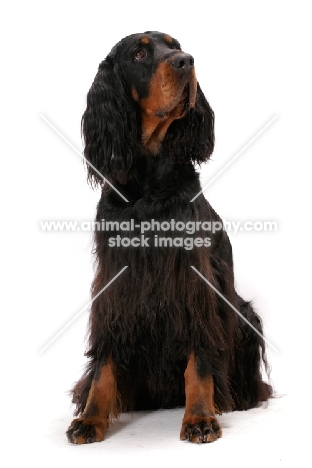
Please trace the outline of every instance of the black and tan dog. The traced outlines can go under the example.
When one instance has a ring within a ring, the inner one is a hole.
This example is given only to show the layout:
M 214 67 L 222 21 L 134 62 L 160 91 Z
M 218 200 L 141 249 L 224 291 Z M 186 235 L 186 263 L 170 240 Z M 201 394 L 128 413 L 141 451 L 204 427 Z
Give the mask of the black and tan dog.
M 250 303 L 243 300 L 235 291 L 231 246 L 225 230 L 207 233 L 202 222 L 222 222 L 202 194 L 190 202 L 201 189 L 198 174 L 193 166 L 208 160 L 214 148 L 214 115 L 196 79 L 193 56 L 183 53 L 178 42 L 168 35 L 157 32 L 130 35 L 120 41 L 101 64 L 87 97 L 87 106 L 82 123 L 89 182 L 102 185 L 102 195 L 97 208 L 97 222 L 115 222 L 114 226 L 129 226 L 129 230 L 97 231 L 95 235 L 96 274 L 92 287 L 93 302 L 91 311 L 88 356 L 89 360 L 85 373 L 73 390 L 73 400 L 76 405 L 76 417 L 67 431 L 68 441 L 78 444 L 102 441 L 110 420 L 121 412 L 186 406 L 180 436 L 192 442 L 211 442 L 221 436 L 221 429 L 215 414 L 235 410 L 244 410 L 254 407 L 271 396 L 272 388 L 261 379 L 260 365 L 266 362 L 261 322 Z M 143 240 L 140 225 L 147 222 L 161 227 L 159 231 L 148 233 L 149 237 Z M 223 298 L 227 299 L 259 333 L 250 327 Z M 126 270 L 100 294 L 103 289 L 126 265 Z M 194 232 L 177 229 L 181 225 L 196 226 Z M 204 276 L 220 295 L 195 272 L 192 266 Z M 167 239 L 160 248 L 158 240 L 162 235 Z M 109 183 L 104 182 L 101 173 Z M 139 245 L 132 240 L 139 239 Z

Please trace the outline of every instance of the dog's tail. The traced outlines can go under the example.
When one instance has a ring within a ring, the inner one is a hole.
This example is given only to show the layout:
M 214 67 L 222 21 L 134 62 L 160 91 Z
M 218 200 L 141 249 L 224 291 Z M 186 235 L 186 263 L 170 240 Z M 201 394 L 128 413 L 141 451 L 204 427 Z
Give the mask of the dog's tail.
M 268 399 L 273 396 L 273 389 L 271 385 L 263 380 L 265 376 L 269 378 L 270 374 L 270 369 L 267 361 L 265 349 L 265 342 L 263 336 L 263 330 L 261 320 L 253 308 L 251 303 L 244 300 L 238 297 L 239 310 L 246 320 L 240 318 L 238 332 L 236 337 L 237 343 L 235 347 L 234 368 L 234 372 L 231 379 L 233 396 L 236 410 L 246 410 L 257 406 Z

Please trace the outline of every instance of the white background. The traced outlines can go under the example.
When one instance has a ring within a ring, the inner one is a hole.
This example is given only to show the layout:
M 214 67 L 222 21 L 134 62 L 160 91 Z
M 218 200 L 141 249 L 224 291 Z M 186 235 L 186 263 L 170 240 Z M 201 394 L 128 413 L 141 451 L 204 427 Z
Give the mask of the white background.
M 35 466 L 90 466 L 94 463 L 115 466 L 134 461 L 137 466 L 166 464 L 215 463 L 247 466 L 265 462 L 267 466 L 290 463 L 291 457 L 304 456 L 300 466 L 309 466 L 305 432 L 309 429 L 310 397 L 307 382 L 310 367 L 311 260 L 310 245 L 310 203 L 309 197 L 311 146 L 311 24 L 308 1 L 261 1 L 151 2 L 55 1 L 13 2 L 1 10 L 1 97 L 2 309 L 2 445 L 8 452 L 7 466 L 31 462 Z M 44 233 L 39 229 L 41 220 L 93 220 L 99 194 L 88 187 L 81 159 L 41 118 L 40 113 L 49 119 L 76 148 L 81 149 L 80 122 L 86 95 L 100 62 L 119 39 L 129 34 L 147 30 L 159 30 L 178 38 L 184 50 L 194 55 L 198 80 L 216 115 L 216 148 L 211 162 L 202 168 L 202 180 L 205 184 L 250 141 L 273 116 L 279 117 L 204 193 L 220 216 L 228 220 L 274 220 L 278 222 L 278 232 L 230 234 L 234 255 L 237 289 L 247 299 L 252 299 L 265 324 L 265 336 L 279 351 L 268 350 L 274 386 L 280 397 L 270 402 L 269 407 L 221 416 L 224 437 L 214 444 L 198 447 L 178 441 L 182 410 L 122 417 L 111 429 L 105 442 L 82 447 L 70 446 L 64 435 L 73 411 L 67 391 L 80 376 L 85 360 L 83 355 L 88 314 L 84 311 L 44 353 L 38 353 L 88 302 L 92 276 L 91 233 Z

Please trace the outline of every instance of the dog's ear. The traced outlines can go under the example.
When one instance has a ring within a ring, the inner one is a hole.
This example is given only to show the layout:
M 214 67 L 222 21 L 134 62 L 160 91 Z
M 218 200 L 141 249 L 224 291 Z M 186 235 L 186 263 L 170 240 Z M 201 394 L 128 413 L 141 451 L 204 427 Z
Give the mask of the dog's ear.
M 175 120 L 169 128 L 164 143 L 165 148 L 178 162 L 185 163 L 191 161 L 199 164 L 209 159 L 214 149 L 214 114 L 198 83 L 195 108 L 189 110 L 185 117 L 180 120 Z
M 88 181 L 94 186 L 103 184 L 103 176 L 124 185 L 131 176 L 131 171 L 138 146 L 137 123 L 137 111 L 133 100 L 123 80 L 123 76 L 118 64 L 114 59 L 114 52 L 112 51 L 100 65 L 96 76 L 87 96 L 87 106 L 82 118 L 81 125 L 85 148 L 84 155 L 87 161 Z

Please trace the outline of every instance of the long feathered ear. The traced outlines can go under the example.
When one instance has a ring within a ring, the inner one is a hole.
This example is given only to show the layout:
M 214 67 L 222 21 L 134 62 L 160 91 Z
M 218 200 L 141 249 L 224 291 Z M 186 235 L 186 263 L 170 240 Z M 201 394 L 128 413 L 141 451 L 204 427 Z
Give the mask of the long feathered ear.
M 192 161 L 199 164 L 209 159 L 214 149 L 214 114 L 198 83 L 195 108 L 190 110 L 182 120 L 175 120 L 169 128 L 164 143 L 164 149 L 179 162 L 184 163 Z
M 138 113 L 130 93 L 124 81 L 119 65 L 114 59 L 112 51 L 100 65 L 96 76 L 87 96 L 87 106 L 82 118 L 82 133 L 85 147 L 84 152 L 85 158 L 91 165 L 87 164 L 88 180 L 92 186 L 103 185 L 103 179 L 100 174 L 112 181 L 125 184 L 131 176 L 131 172 L 136 154 L 139 148 L 137 131 L 138 127 Z M 98 172 L 94 171 L 93 166 Z

